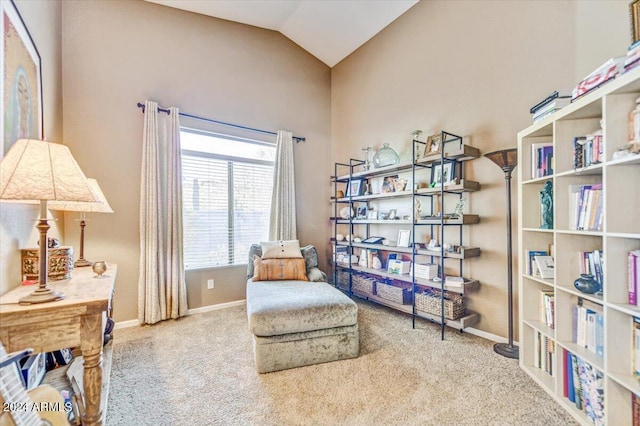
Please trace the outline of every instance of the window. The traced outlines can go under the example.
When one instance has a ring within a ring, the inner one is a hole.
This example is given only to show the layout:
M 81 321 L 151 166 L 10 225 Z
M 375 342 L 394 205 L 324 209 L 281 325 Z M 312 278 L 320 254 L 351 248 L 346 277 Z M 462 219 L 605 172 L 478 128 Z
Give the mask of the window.
M 185 269 L 193 269 L 246 263 L 251 243 L 267 241 L 272 191 L 275 150 L 275 144 L 236 138 L 183 128 L 181 132 L 184 254 Z

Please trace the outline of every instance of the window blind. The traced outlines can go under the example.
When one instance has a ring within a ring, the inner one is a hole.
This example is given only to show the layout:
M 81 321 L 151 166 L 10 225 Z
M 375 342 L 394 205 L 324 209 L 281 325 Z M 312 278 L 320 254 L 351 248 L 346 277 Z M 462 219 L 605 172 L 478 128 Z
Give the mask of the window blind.
M 273 176 L 273 163 L 228 154 L 222 155 L 196 151 L 192 149 L 182 151 L 183 199 L 183 223 L 184 261 L 186 269 L 193 269 L 247 263 L 250 244 L 268 240 L 268 233 Z M 212 143 L 218 143 L 221 136 L 217 135 Z M 228 149 L 233 140 L 225 141 Z M 275 151 L 276 147 L 267 147 Z

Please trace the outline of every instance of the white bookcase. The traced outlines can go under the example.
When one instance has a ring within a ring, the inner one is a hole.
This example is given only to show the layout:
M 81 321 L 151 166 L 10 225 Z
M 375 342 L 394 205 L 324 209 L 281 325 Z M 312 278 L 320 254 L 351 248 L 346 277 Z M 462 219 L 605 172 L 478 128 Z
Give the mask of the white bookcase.
M 627 252 L 640 249 L 640 156 L 611 160 L 617 149 L 628 142 L 628 116 L 640 94 L 640 67 L 619 77 L 518 133 L 518 171 L 519 301 L 520 366 L 528 374 L 582 424 L 592 424 L 590 418 L 565 396 L 564 380 L 565 376 L 564 351 L 569 352 L 589 364 L 603 375 L 604 405 L 603 418 L 606 425 L 632 425 L 632 394 L 640 395 L 640 385 L 633 373 L 633 347 L 632 332 L 633 316 L 640 317 L 640 307 L 628 304 Z M 602 184 L 603 220 L 602 229 L 598 231 L 571 230 L 569 224 L 570 211 L 569 192 L 572 185 Z M 582 300 L 601 311 L 604 319 L 604 356 L 599 356 L 573 342 L 573 306 Z M 574 286 L 574 280 L 579 277 L 579 252 L 602 250 L 604 275 L 602 295 L 581 293 Z M 574 170 L 573 153 L 574 137 L 590 134 L 601 127 L 603 131 L 604 162 Z M 542 279 L 526 275 L 526 250 L 548 250 L 552 245 L 555 256 L 555 279 Z M 532 178 L 532 143 L 553 143 L 554 161 L 553 174 L 542 178 Z M 547 180 L 553 183 L 554 229 L 540 229 L 541 215 L 540 192 Z M 555 348 L 550 360 L 554 367 L 552 375 L 538 367 L 536 348 L 538 336 L 548 339 Z M 541 317 L 541 291 L 553 292 L 554 300 L 554 326 L 549 328 Z

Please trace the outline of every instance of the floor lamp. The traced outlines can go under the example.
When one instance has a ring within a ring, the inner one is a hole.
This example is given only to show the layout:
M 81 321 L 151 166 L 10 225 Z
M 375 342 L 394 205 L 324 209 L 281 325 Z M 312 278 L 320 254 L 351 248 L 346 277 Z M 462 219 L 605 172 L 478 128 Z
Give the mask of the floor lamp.
M 94 263 L 84 259 L 84 232 L 86 224 L 86 213 L 114 213 L 110 206 L 100 187 L 95 179 L 88 178 L 89 185 L 99 201 L 97 202 L 70 202 L 52 202 L 48 205 L 51 210 L 73 211 L 81 212 L 80 225 L 80 250 L 78 259 L 74 262 L 74 266 L 79 267 L 90 266 Z
M 510 148 L 485 154 L 485 156 L 499 166 L 505 174 L 506 192 L 507 201 L 506 205 L 507 231 L 507 263 L 508 267 L 507 271 L 508 305 L 508 343 L 498 343 L 494 345 L 494 351 L 499 354 L 509 358 L 519 358 L 519 348 L 513 345 L 513 276 L 512 253 L 511 199 L 511 175 L 517 164 L 517 148 Z
M 29 203 L 40 201 L 40 216 L 37 227 L 39 231 L 39 257 L 38 270 L 39 284 L 37 289 L 18 301 L 25 304 L 42 303 L 62 299 L 64 295 L 47 287 L 48 269 L 48 251 L 47 232 L 49 228 L 47 213 L 47 201 L 97 201 L 84 174 L 66 146 L 60 144 L 36 140 L 20 139 L 13 144 L 0 163 L 0 200 Z

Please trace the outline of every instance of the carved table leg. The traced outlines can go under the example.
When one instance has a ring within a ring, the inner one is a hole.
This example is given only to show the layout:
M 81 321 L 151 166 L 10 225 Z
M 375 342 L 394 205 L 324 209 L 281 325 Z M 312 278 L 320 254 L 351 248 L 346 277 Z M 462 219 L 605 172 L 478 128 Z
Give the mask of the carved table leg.
M 81 323 L 81 347 L 84 364 L 83 378 L 83 382 L 85 398 L 85 413 L 82 419 L 83 426 L 97 425 L 101 425 L 101 411 L 100 406 L 102 382 L 102 345 L 103 341 L 102 322 L 102 313 L 83 315 Z

